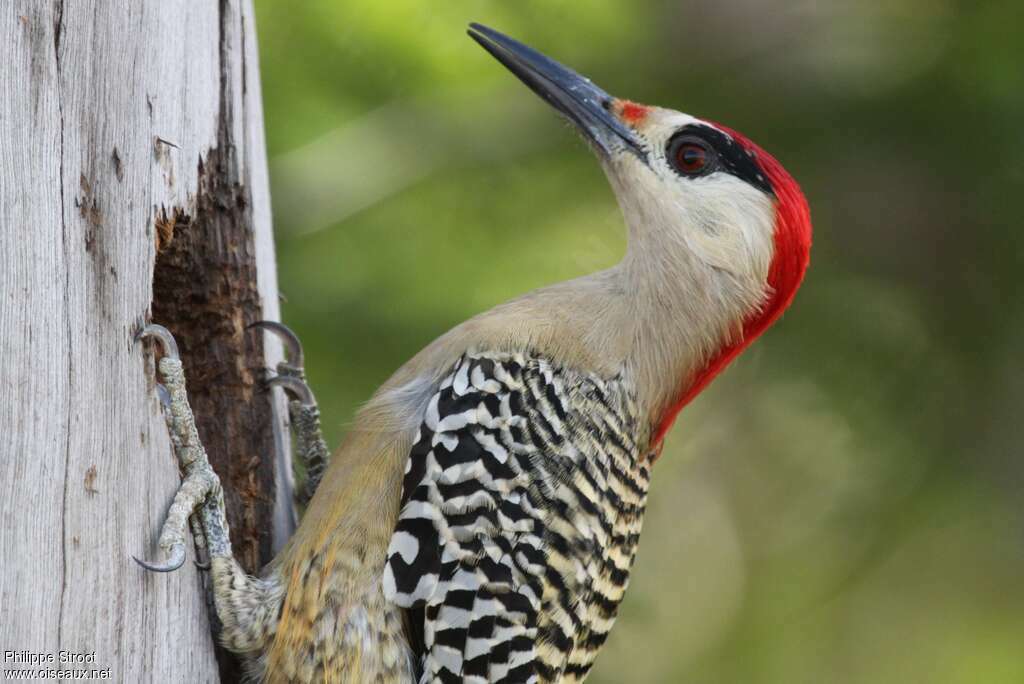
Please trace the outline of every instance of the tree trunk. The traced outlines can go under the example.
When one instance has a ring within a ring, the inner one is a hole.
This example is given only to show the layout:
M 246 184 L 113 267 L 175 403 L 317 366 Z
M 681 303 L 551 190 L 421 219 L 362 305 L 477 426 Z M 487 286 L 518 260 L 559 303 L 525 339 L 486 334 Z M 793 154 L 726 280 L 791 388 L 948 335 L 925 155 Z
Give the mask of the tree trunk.
M 277 342 L 245 329 L 255 319 L 278 319 L 278 307 L 253 13 L 250 0 L 170 0 L 136 3 L 119 0 L 14 0 L 0 4 L 0 378 L 0 455 L 0 671 L 37 666 L 21 664 L 41 657 L 46 669 L 109 668 L 114 681 L 215 681 L 219 676 L 200 574 L 191 562 L 173 574 L 147 574 L 131 561 L 131 555 L 158 557 L 154 541 L 180 479 L 154 387 L 153 351 L 132 340 L 148 319 L 169 327 L 179 342 L 202 437 L 225 488 L 237 555 L 250 572 L 258 570 L 292 531 L 292 515 L 283 404 L 258 390 L 261 371 L 280 357 Z M 87 664 L 61 664 L 60 652 L 93 656 Z

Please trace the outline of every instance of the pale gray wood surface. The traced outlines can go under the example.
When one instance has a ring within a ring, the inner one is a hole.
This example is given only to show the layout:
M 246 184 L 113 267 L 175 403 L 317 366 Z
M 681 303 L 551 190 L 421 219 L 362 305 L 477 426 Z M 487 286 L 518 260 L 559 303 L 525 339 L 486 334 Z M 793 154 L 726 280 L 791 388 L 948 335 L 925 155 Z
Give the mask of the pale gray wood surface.
M 156 556 L 155 538 L 179 479 L 153 383 L 152 356 L 131 338 L 150 313 L 155 252 L 155 214 L 162 208 L 191 208 L 197 194 L 198 162 L 217 142 L 222 86 L 229 101 L 241 183 L 249 190 L 264 317 L 277 319 L 278 307 L 253 15 L 249 0 L 163 0 L 139 3 L 120 0 L 9 0 L 0 4 L 0 415 L 0 669 L 4 651 L 95 653 L 95 667 L 111 668 L 114 681 L 216 681 L 217 669 L 200 578 L 191 562 L 171 575 L 146 574 L 129 559 L 132 554 Z M 290 504 L 282 498 L 277 535 L 290 534 Z

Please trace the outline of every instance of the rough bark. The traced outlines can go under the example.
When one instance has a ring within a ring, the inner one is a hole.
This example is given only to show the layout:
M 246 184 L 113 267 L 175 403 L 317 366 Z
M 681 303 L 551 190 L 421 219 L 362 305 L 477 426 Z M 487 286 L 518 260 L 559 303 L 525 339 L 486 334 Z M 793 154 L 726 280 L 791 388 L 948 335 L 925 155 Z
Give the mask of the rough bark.
M 112 0 L 19 0 L 0 4 L 0 376 L 3 381 L 0 452 L 0 670 L 21 667 L 3 652 L 95 654 L 94 668 L 110 668 L 114 681 L 216 681 L 218 674 L 200 575 L 191 563 L 171 575 L 147 575 L 131 561 L 130 555 L 156 556 L 155 538 L 179 479 L 154 387 L 152 351 L 133 343 L 133 335 L 147 319 L 164 324 L 177 334 L 210 458 L 225 482 L 239 556 L 251 571 L 261 566 L 291 530 L 287 464 L 276 456 L 286 435 L 268 396 L 257 390 L 260 371 L 280 357 L 277 344 L 244 330 L 248 322 L 279 316 L 253 19 L 250 0 L 165 0 L 135 4 Z

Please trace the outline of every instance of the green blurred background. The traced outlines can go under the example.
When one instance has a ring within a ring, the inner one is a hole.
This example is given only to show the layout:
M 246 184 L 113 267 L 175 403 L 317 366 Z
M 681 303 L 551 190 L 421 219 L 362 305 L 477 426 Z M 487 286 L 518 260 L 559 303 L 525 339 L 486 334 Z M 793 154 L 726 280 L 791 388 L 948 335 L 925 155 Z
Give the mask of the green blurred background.
M 307 344 L 309 372 L 335 442 L 356 408 L 401 363 L 453 324 L 524 291 L 608 266 L 621 256 L 625 242 L 619 212 L 597 164 L 569 127 L 463 33 L 469 20 L 492 25 L 576 68 L 616 95 L 678 109 L 735 126 L 774 153 L 801 182 L 812 206 L 816 239 L 808 279 L 787 316 L 681 415 L 658 464 L 634 578 L 615 630 L 589 682 L 895 682 L 1024 683 L 1024 535 L 1021 407 L 1024 402 L 1021 199 L 1024 195 L 1024 4 L 898 0 L 882 3 L 547 1 L 318 0 L 302 3 L 256 0 L 284 316 Z

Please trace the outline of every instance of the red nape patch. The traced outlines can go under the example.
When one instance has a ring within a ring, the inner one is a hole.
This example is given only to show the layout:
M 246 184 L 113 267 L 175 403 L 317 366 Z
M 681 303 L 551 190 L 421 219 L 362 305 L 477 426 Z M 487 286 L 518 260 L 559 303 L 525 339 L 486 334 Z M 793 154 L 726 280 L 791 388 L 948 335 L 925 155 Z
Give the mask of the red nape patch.
M 647 106 L 626 100 L 619 100 L 620 108 L 619 114 L 621 119 L 625 122 L 631 125 L 638 125 L 645 119 L 650 110 Z
M 776 194 L 774 236 L 774 252 L 767 279 L 769 295 L 763 307 L 745 321 L 741 338 L 722 349 L 708 361 L 703 370 L 687 380 L 679 400 L 666 411 L 655 434 L 654 444 L 659 446 L 674 422 L 680 410 L 696 397 L 736 356 L 777 320 L 792 301 L 808 267 L 812 232 L 809 208 L 800 187 L 776 159 L 744 136 L 724 126 L 713 124 L 730 135 L 747 150 L 753 152 Z

